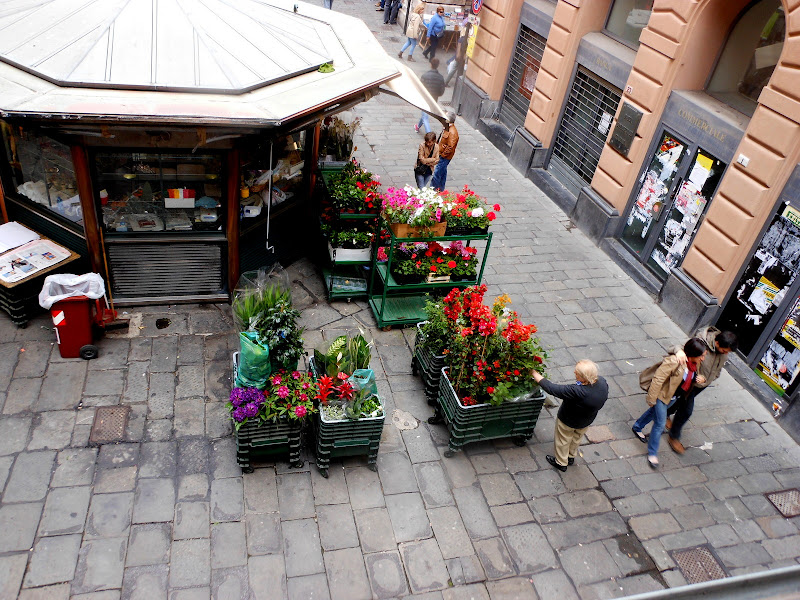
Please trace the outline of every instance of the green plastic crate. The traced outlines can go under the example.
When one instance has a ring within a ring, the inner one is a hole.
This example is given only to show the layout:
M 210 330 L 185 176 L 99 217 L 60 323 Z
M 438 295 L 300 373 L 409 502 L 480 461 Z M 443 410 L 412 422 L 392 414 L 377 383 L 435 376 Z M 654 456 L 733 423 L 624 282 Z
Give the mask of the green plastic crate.
M 302 467 L 302 461 L 300 457 L 301 429 L 299 422 L 293 422 L 286 420 L 280 420 L 275 423 L 271 422 L 263 423 L 256 421 L 249 421 L 240 427 L 236 433 L 237 451 L 237 461 L 244 473 L 252 473 L 251 459 L 255 457 L 264 458 L 273 458 L 284 455 L 288 455 L 288 460 L 292 467 Z
M 534 391 L 528 397 L 507 401 L 498 406 L 487 404 L 468 406 L 461 405 L 447 375 L 447 369 L 443 367 L 437 400 L 439 407 L 438 415 L 433 420 L 440 416 L 450 432 L 449 447 L 444 456 L 450 457 L 468 443 L 503 438 L 512 438 L 515 444 L 522 446 L 531 438 L 546 396 L 540 388 Z

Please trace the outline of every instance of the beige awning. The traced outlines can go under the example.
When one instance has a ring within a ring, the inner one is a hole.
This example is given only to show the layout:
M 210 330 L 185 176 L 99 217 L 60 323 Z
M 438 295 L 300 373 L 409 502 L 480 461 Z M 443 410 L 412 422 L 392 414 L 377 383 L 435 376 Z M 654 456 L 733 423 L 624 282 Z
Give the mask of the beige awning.
M 434 117 L 444 125 L 448 123 L 446 112 L 440 106 L 423 85 L 421 81 L 414 72 L 400 61 L 393 59 L 402 76 L 390 80 L 377 89 L 382 92 L 398 97 Z

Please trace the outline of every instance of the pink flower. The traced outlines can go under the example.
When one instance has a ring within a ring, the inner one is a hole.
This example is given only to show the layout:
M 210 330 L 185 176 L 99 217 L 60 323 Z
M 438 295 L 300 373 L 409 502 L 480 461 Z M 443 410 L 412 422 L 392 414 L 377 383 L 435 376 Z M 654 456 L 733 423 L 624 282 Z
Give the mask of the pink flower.
M 276 375 L 272 380 L 272 385 L 279 385 L 282 383 L 282 379 L 280 375 Z
M 300 418 L 304 417 L 307 413 L 307 409 L 303 406 L 298 406 L 294 409 L 296 417 Z
M 292 378 L 296 380 L 300 378 L 301 376 L 301 375 L 299 371 L 294 371 L 292 374 Z
M 276 394 L 282 399 L 286 399 L 290 394 L 289 390 L 286 386 L 282 386 L 277 390 Z

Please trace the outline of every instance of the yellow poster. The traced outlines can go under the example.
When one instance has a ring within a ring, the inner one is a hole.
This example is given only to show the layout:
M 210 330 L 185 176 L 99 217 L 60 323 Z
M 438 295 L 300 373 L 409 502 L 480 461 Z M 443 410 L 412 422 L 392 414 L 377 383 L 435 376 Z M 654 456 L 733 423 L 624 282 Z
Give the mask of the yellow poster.
M 791 206 L 787 205 L 783 212 L 781 216 L 786 218 L 795 225 L 800 226 L 800 211 L 799 211 Z
M 466 55 L 468 59 L 471 59 L 473 54 L 476 39 L 479 26 L 477 22 L 472 25 L 467 45 Z

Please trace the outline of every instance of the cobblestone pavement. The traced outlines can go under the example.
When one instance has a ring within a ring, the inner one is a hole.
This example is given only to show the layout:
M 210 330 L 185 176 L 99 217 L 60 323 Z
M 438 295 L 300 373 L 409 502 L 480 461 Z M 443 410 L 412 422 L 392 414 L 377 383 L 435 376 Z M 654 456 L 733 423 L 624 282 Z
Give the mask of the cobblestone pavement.
M 679 457 L 663 444 L 661 470 L 652 472 L 629 427 L 645 406 L 635 373 L 686 336 L 529 181 L 523 179 L 489 143 L 462 122 L 461 141 L 450 171 L 451 188 L 467 183 L 502 206 L 486 276 L 491 295 L 509 293 L 522 317 L 538 325 L 543 344 L 550 349 L 551 379 L 568 381 L 577 358 L 595 359 L 611 387 L 611 398 L 588 433 L 576 464 L 563 474 L 549 467 L 543 457 L 551 451 L 555 408 L 544 409 L 532 440 L 521 449 L 506 441 L 471 445 L 451 458 L 444 458 L 446 430 L 425 423 L 430 414 L 419 380 L 410 373 L 412 330 L 379 331 L 364 301 L 327 303 L 314 265 L 302 260 L 289 269 L 311 349 L 325 330 L 362 322 L 377 341 L 373 362 L 390 416 L 395 409 L 411 413 L 413 429 L 401 430 L 387 417 L 376 474 L 358 457 L 332 463 L 328 480 L 319 475 L 308 452 L 301 470 L 266 463 L 244 477 L 236 464 L 234 441 L 224 405 L 231 385 L 231 353 L 237 348 L 227 305 L 133 308 L 134 326 L 100 341 L 101 357 L 93 361 L 61 360 L 44 316 L 20 330 L 0 315 L 0 598 L 105 600 L 130 599 L 356 599 L 412 597 L 431 600 L 611 598 L 685 583 L 672 552 L 707 544 L 731 575 L 796 564 L 800 555 L 800 520 L 781 517 L 763 493 L 800 486 L 800 450 L 763 407 L 726 374 L 702 395 L 684 437 L 688 452 Z M 409 182 L 417 138 L 413 128 L 418 111 L 383 96 L 363 106 L 358 156 L 389 185 Z M 88 436 L 97 406 L 130 405 L 131 415 L 123 443 L 89 447 Z M 335 9 L 363 13 L 390 50 L 403 39 L 394 27 L 383 28 L 371 3 L 335 0 Z M 161 317 L 171 320 L 167 328 L 155 327 Z

